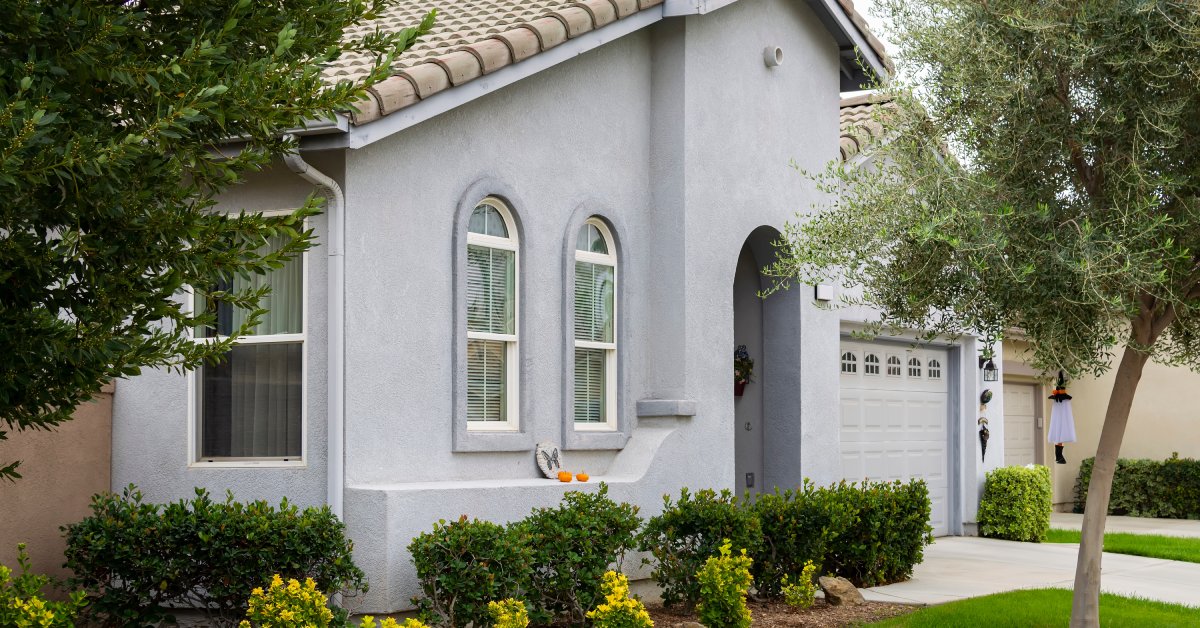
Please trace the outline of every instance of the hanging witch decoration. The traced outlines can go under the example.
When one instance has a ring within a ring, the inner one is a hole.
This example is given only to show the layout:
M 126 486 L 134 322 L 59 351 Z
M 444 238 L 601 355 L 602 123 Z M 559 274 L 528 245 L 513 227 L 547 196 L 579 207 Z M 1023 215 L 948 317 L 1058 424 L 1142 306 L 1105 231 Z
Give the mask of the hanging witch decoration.
M 1071 403 L 1072 396 L 1067 394 L 1065 377 L 1063 371 L 1059 370 L 1057 383 L 1052 395 L 1048 397 L 1056 402 L 1052 405 L 1049 430 L 1047 436 L 1048 442 L 1054 443 L 1056 464 L 1067 464 L 1063 454 L 1064 444 L 1076 441 L 1075 427 Z

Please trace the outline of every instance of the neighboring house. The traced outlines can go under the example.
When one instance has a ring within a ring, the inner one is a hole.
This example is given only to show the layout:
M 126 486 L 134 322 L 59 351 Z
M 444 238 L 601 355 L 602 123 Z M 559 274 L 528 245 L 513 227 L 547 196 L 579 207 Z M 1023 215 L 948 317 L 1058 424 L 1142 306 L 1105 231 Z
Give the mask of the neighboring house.
M 417 588 L 406 545 L 435 521 L 469 515 L 499 521 L 517 519 L 579 486 L 541 478 L 532 452 L 540 441 L 561 444 L 567 469 L 587 472 L 651 516 L 679 487 L 736 489 L 740 493 L 843 479 L 924 477 L 931 484 L 936 532 L 955 535 L 973 520 L 983 471 L 1004 453 L 995 445 L 982 465 L 975 430 L 979 377 L 975 339 L 915 347 L 903 339 L 862 342 L 848 336 L 863 313 L 820 309 L 809 286 L 757 299 L 780 227 L 824 198 L 789 162 L 814 171 L 839 157 L 839 94 L 868 80 L 854 60 L 861 54 L 870 73 L 885 79 L 891 64 L 848 0 L 611 0 L 510 2 L 403 2 L 378 24 L 389 29 L 414 24 L 428 8 L 440 8 L 438 29 L 401 60 L 402 72 L 372 89 L 372 98 L 351 116 L 300 134 L 301 156 L 256 175 L 221 199 L 224 210 L 288 210 L 321 185 L 331 203 L 313 223 L 321 244 L 295 263 L 262 279 L 272 284 L 271 312 L 222 364 L 184 377 L 151 371 L 121 384 L 115 397 L 113 487 L 136 482 L 151 500 L 186 498 L 196 485 L 237 496 L 330 505 L 344 517 L 372 586 L 360 608 L 377 612 L 405 608 Z M 756 361 L 755 378 L 741 398 L 733 396 L 732 354 L 743 343 Z M 363 73 L 364 61 L 348 59 L 329 70 L 332 76 Z M 236 312 L 221 311 L 217 334 L 237 326 Z
M 1027 340 L 1018 338 L 1004 340 L 1004 369 L 1005 421 L 1008 425 L 1006 448 L 1006 464 L 1048 464 L 1052 471 L 1053 499 L 1056 511 L 1067 512 L 1073 511 L 1076 485 L 1081 460 L 1095 455 L 1115 375 L 1115 365 L 1103 376 L 1068 381 L 1078 442 L 1066 444 L 1064 451 L 1066 465 L 1054 464 L 1053 446 L 1046 443 L 1054 374 L 1048 377 L 1028 365 L 1029 345 Z M 1200 437 L 1195 435 L 1200 424 L 1193 395 L 1200 383 L 1200 375 L 1187 369 L 1150 362 L 1146 366 L 1138 387 L 1119 455 L 1123 458 L 1163 460 L 1177 452 L 1181 457 L 1200 458 Z

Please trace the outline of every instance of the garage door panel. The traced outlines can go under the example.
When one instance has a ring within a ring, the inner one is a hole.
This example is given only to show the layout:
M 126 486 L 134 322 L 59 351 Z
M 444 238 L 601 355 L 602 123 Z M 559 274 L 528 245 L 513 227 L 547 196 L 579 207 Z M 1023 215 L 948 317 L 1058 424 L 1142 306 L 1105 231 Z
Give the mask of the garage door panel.
M 937 534 L 948 534 L 948 455 L 947 420 L 948 412 L 947 355 L 944 350 L 906 350 L 870 343 L 842 343 L 843 369 L 841 376 L 841 453 L 843 477 L 852 481 L 883 481 L 923 479 L 929 487 L 932 509 L 931 525 Z M 888 375 L 887 360 L 893 356 L 901 362 L 900 376 Z M 874 374 L 865 368 L 873 355 L 881 367 Z M 847 369 L 847 353 L 852 353 L 857 368 Z M 934 378 L 929 370 L 930 359 L 936 366 Z

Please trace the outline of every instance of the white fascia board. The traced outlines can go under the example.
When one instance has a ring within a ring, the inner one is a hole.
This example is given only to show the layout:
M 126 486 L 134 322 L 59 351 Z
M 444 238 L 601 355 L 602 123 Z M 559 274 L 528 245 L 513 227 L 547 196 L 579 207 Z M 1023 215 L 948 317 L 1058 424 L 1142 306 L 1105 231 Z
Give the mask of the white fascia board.
M 861 56 L 866 60 L 877 77 L 881 77 L 885 83 L 890 77 L 890 73 L 886 66 L 860 32 L 858 28 L 842 9 L 836 0 L 818 0 L 825 8 L 828 13 L 835 21 L 844 34 L 851 40 Z
M 302 150 L 358 149 L 388 137 L 546 69 L 592 50 L 612 41 L 660 21 L 663 17 L 662 4 L 571 39 L 553 48 L 459 86 L 450 88 L 384 117 L 361 126 L 351 126 L 347 134 L 310 136 L 302 140 Z
M 668 17 L 698 14 L 705 14 L 736 2 L 738 0 L 666 0 L 663 4 L 663 16 Z

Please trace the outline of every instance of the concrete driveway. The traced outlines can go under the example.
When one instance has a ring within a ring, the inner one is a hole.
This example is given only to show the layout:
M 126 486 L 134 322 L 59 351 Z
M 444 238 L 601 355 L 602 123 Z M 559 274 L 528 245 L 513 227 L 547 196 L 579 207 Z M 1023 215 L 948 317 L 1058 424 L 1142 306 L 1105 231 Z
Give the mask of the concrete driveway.
M 916 567 L 913 578 L 905 582 L 862 590 L 864 597 L 872 601 L 928 605 L 1020 589 L 1054 587 L 1072 589 L 1078 546 L 1073 544 L 1024 543 L 972 537 L 942 537 L 926 548 L 924 562 Z M 1102 591 L 1200 607 L 1200 564 L 1105 553 L 1103 559 Z

